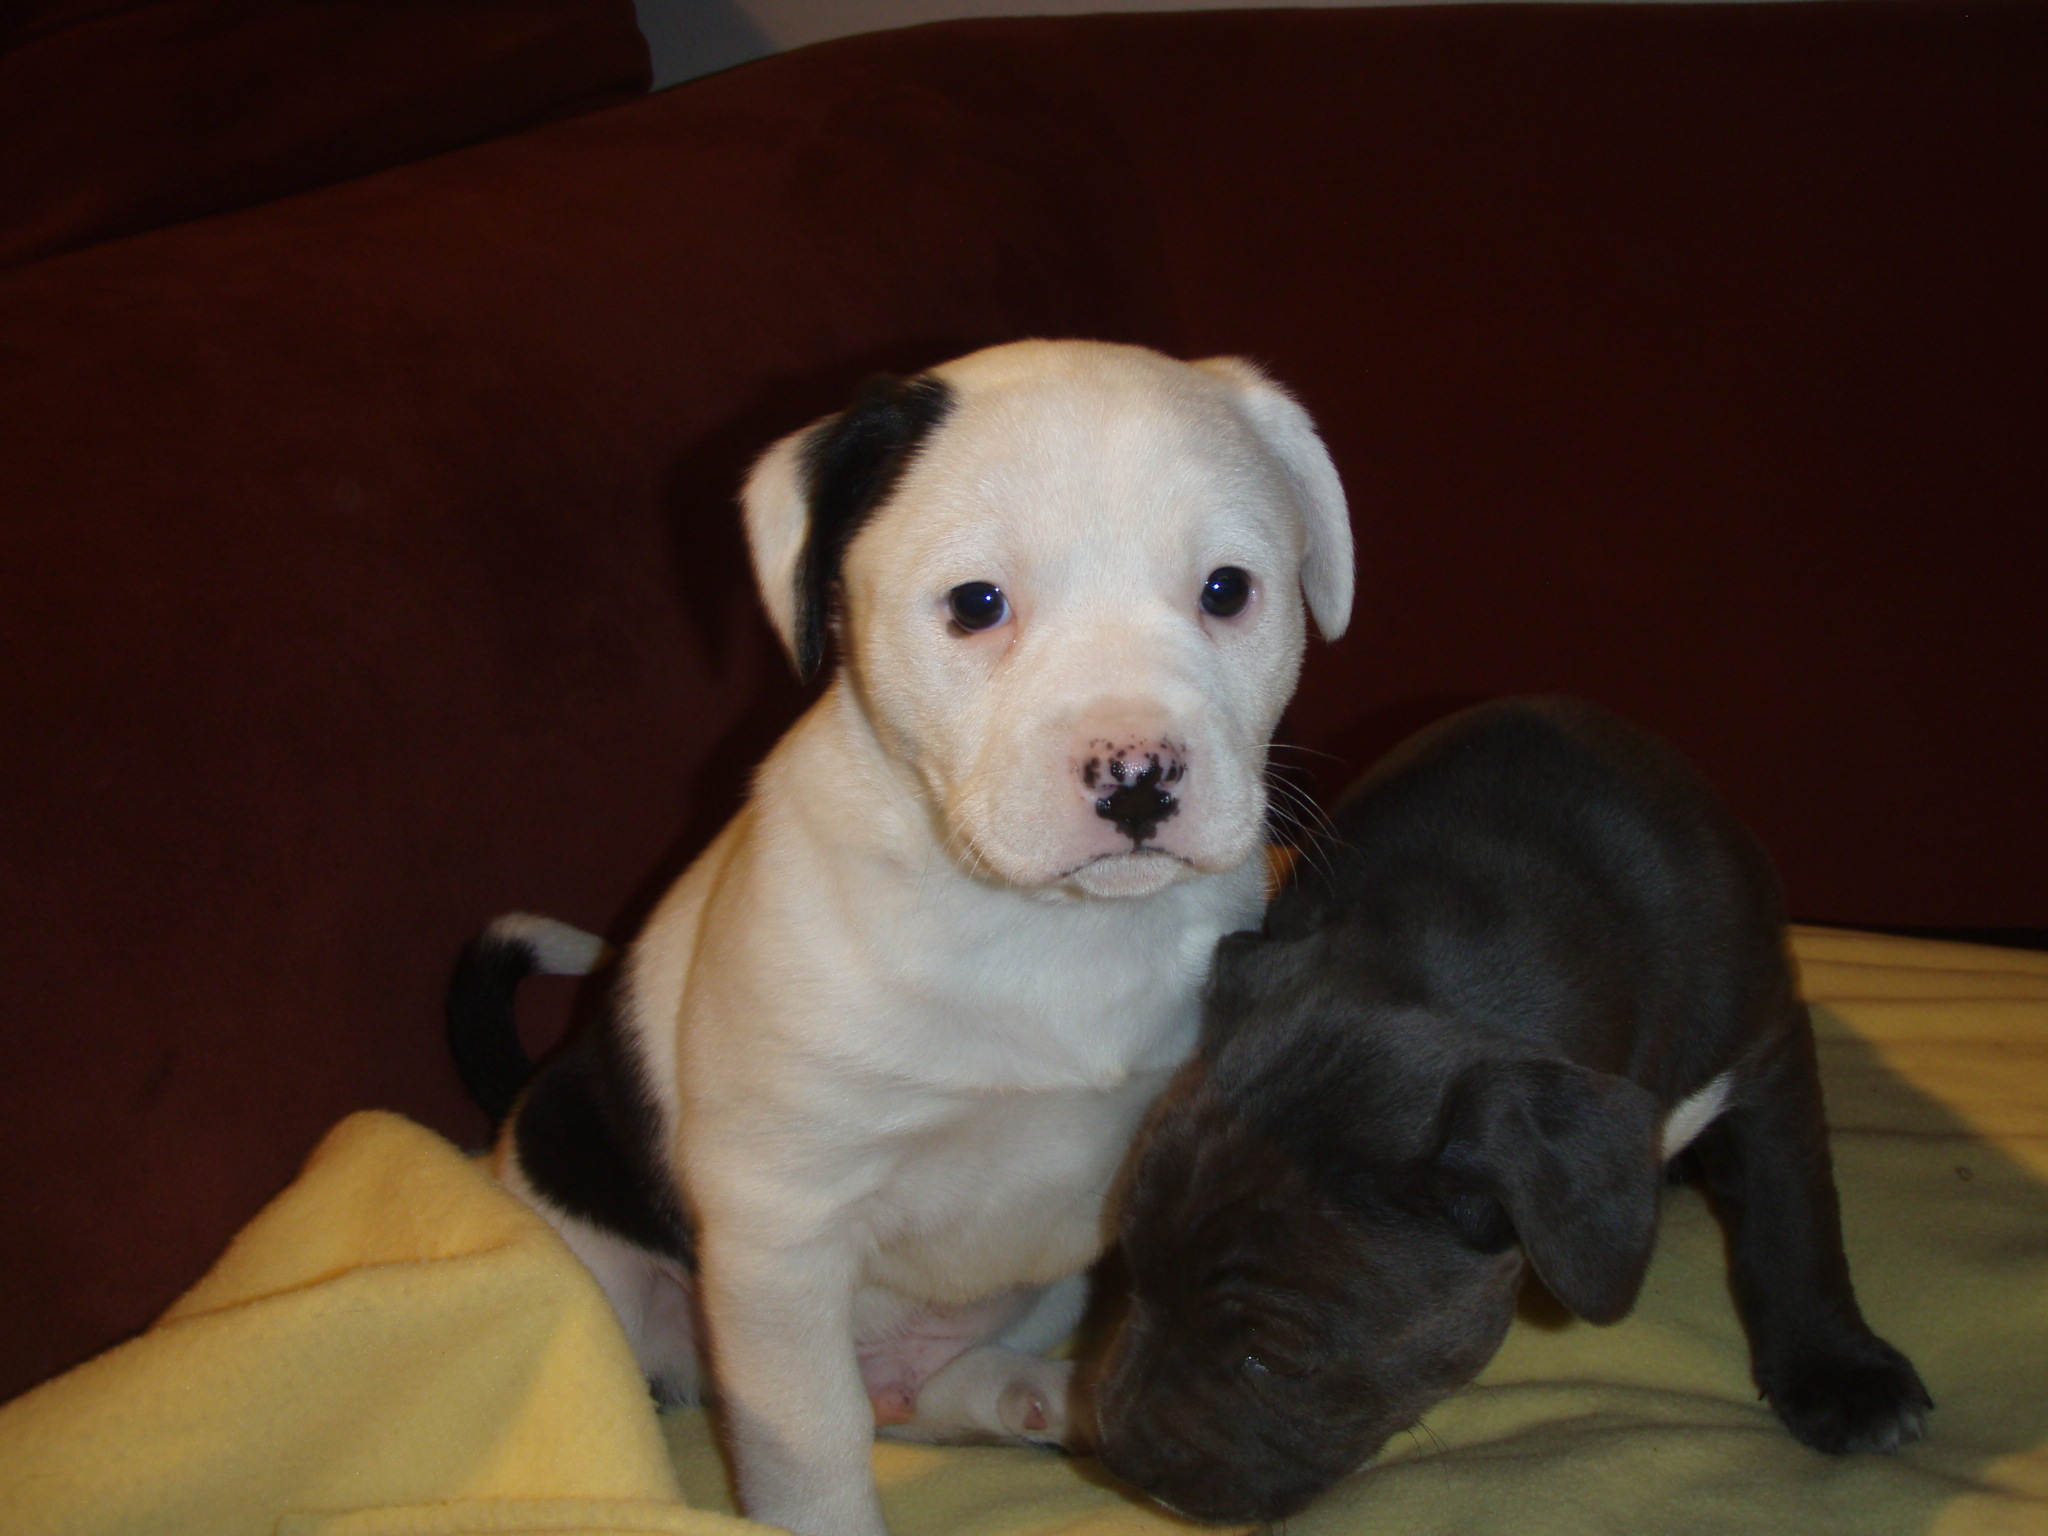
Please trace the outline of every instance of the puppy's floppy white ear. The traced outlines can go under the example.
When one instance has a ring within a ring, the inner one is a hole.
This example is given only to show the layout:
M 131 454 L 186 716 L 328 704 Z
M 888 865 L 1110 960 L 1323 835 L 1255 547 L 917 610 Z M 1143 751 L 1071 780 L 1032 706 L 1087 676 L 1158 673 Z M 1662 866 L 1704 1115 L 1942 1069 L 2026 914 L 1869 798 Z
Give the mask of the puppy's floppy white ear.
M 744 523 L 755 579 L 769 618 L 791 661 L 801 667 L 798 632 L 800 600 L 798 571 L 808 537 L 810 510 L 806 447 L 814 435 L 826 429 L 832 417 L 778 440 L 756 461 L 745 482 L 741 497 Z
M 1233 386 L 1235 403 L 1246 421 L 1280 463 L 1304 517 L 1306 540 L 1300 583 L 1309 608 L 1325 640 L 1336 641 L 1348 627 L 1355 586 L 1354 546 L 1345 493 L 1333 462 L 1307 411 L 1286 391 L 1248 361 L 1234 357 L 1216 357 L 1194 364 Z

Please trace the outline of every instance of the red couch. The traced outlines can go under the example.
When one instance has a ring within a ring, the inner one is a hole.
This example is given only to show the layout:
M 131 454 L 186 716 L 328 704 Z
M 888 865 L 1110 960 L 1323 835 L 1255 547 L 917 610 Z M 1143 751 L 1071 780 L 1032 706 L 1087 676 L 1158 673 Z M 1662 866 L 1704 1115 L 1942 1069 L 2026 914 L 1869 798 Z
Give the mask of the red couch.
M 144 1324 L 349 1109 L 390 1106 L 464 1140 L 482 1134 L 442 1058 L 437 997 L 455 945 L 493 912 L 526 905 L 621 935 L 742 794 L 749 766 L 803 704 L 751 596 L 732 495 L 750 455 L 879 368 L 908 369 L 1019 334 L 1092 335 L 1262 359 L 1320 419 L 1354 499 L 1363 582 L 1351 633 L 1313 655 L 1287 726 L 1324 793 L 1405 729 L 1472 697 L 1539 688 L 1594 696 L 1692 752 L 1776 852 L 1803 919 L 1936 928 L 2048 928 L 2048 730 L 2042 696 L 2048 493 L 2048 8 L 2036 0 L 1260 12 L 961 23 L 848 39 L 377 174 L 118 239 L 102 238 L 363 170 L 334 144 L 392 159 L 631 94 L 638 75 L 624 8 L 565 4 L 582 64 L 516 102 L 382 139 L 374 89 L 257 180 L 189 175 L 183 201 L 121 200 L 122 142 L 82 151 L 80 207 L 127 211 L 19 242 L 0 280 L 0 925 L 1 1072 L 0 1397 Z M 0 149 L 53 142 L 18 109 Z

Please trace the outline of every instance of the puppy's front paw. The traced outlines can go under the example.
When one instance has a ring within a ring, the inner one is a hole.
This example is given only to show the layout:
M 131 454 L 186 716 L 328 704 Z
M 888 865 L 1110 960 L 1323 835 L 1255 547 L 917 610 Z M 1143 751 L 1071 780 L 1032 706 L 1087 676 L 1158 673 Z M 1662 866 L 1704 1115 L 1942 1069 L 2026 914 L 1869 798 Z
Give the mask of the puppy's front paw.
M 967 1351 L 923 1383 L 916 1391 L 913 1415 L 906 1421 L 882 1421 L 882 1432 L 891 1437 L 931 1442 L 1063 1445 L 1070 1434 L 1073 1364 L 1069 1361 L 1052 1361 L 992 1345 Z M 870 1394 L 880 1418 L 881 1399 Z
M 1896 1349 L 1872 1335 L 1846 1349 L 1801 1357 L 1777 1373 L 1764 1392 L 1794 1436 L 1807 1445 L 1830 1454 L 1894 1451 L 1921 1438 L 1932 1399 L 1911 1363 Z
M 1005 1433 L 1013 1438 L 1035 1444 L 1054 1446 L 1065 1444 L 1068 1434 L 1066 1395 L 1069 1383 L 1061 1377 L 1049 1380 L 1020 1376 L 1003 1387 L 998 1399 L 998 1419 Z
M 878 1387 L 870 1385 L 869 1394 L 871 1408 L 877 1428 L 909 1423 L 914 1417 L 916 1409 L 916 1395 L 913 1389 L 900 1383 L 891 1383 Z

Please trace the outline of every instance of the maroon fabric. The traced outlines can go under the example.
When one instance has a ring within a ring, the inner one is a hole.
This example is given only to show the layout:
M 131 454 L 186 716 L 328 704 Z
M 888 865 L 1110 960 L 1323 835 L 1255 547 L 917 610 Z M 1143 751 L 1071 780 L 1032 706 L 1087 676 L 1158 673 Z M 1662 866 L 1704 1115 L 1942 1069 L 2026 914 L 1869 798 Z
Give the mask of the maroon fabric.
M 650 65 L 631 0 L 403 0 L 26 0 L 0 15 L 0 266 L 343 180 L 646 92 Z
M 1802 916 L 1980 927 L 2048 924 L 2042 626 L 2032 603 L 2044 561 L 2043 302 L 2048 6 L 1830 5 L 1197 14 L 954 24 L 806 49 L 602 113 L 277 203 L 15 268 L 0 294 L 0 923 L 14 957 L 1 970 L 1 1393 L 138 1327 L 192 1278 L 338 1115 L 380 1104 L 475 1138 L 439 1045 L 438 990 L 457 943 L 493 912 L 529 906 L 620 934 L 737 803 L 751 765 L 801 704 L 751 595 L 732 497 L 749 456 L 883 367 L 907 369 L 1017 334 L 1092 334 L 1265 358 L 1319 416 L 1355 499 L 1364 584 L 1353 633 L 1313 657 L 1289 732 L 1354 766 L 1399 731 L 1466 697 L 1536 687 L 1586 693 L 1668 732 L 1698 758 L 1778 853 Z
M 2048 553 L 2048 7 L 1923 5 L 1559 7 L 1215 18 L 1175 28 L 1104 19 L 1074 67 L 1123 107 L 1118 126 L 1172 290 L 1178 346 L 1267 356 L 1317 411 L 1356 501 L 1362 584 L 1353 633 L 1311 664 L 1291 722 L 1301 740 L 1358 763 L 1434 708 L 1502 692 L 1557 689 L 1593 696 L 1665 733 L 1698 758 L 1782 863 L 1795 913 L 1817 920 L 1967 927 L 2048 926 L 2048 631 L 2039 598 Z

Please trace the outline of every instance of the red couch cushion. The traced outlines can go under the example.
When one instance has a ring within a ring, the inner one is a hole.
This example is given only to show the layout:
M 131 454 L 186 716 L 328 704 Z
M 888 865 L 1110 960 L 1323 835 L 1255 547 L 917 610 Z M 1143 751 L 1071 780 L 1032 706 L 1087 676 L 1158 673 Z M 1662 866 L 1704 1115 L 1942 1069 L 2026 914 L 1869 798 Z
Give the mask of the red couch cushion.
M 31 0 L 8 8 L 0 50 L 0 266 L 250 204 L 452 149 L 562 115 L 628 99 L 648 88 L 648 59 L 630 0 L 426 0 L 365 4 L 357 0 Z

